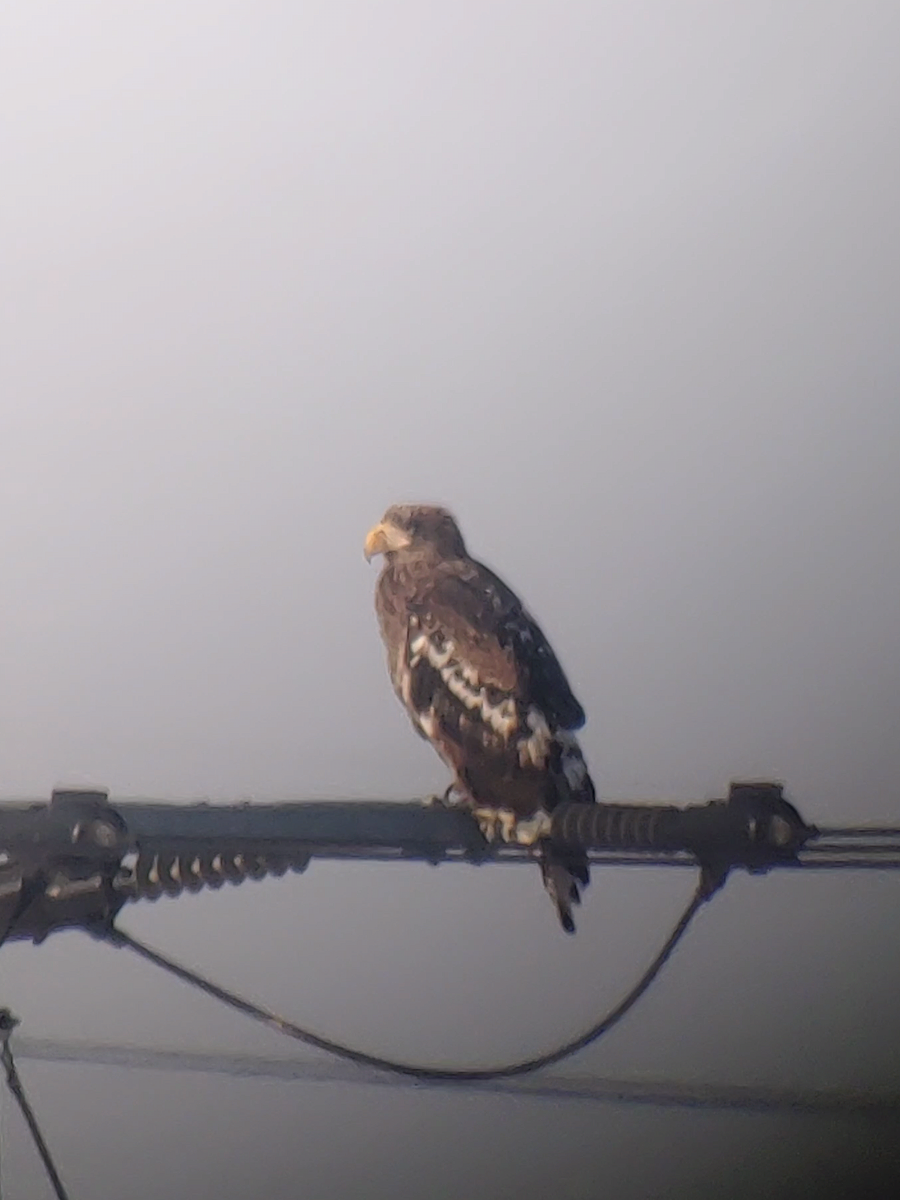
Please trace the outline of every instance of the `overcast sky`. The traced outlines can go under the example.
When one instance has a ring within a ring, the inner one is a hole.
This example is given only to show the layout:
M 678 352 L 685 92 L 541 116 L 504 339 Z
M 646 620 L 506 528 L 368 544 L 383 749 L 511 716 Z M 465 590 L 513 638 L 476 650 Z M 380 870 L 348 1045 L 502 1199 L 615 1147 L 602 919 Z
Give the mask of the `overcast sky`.
M 364 533 L 391 501 L 438 500 L 456 511 L 471 549 L 511 582 L 547 630 L 589 715 L 582 739 L 601 796 L 685 800 L 721 794 L 734 776 L 778 776 L 809 821 L 900 820 L 900 538 L 900 336 L 899 7 L 890 0 L 801 0 L 387 3 L 73 2 L 7 5 L 0 14 L 0 562 L 0 794 L 46 796 L 57 783 L 107 785 L 115 798 L 414 796 L 445 786 L 444 768 L 412 731 L 390 689 L 371 602 L 376 572 L 362 557 Z M 403 1054 L 498 1057 L 572 1031 L 618 994 L 664 934 L 691 881 L 611 872 L 594 877 L 575 940 L 562 937 L 535 871 L 315 866 L 304 878 L 128 913 L 133 928 L 330 1033 Z M 895 879 L 735 880 L 698 928 L 662 993 L 590 1069 L 743 1079 L 749 1062 L 807 1081 L 837 1039 L 846 1076 L 898 1072 L 900 1028 L 886 997 L 894 984 Z M 255 1046 L 251 1031 L 101 949 L 61 937 L 58 946 L 5 948 L 4 994 L 37 1033 Z M 894 1025 L 893 1053 L 848 1039 L 848 1021 L 866 1003 Z M 473 1029 L 473 980 L 490 999 Z M 671 1023 L 701 1013 L 701 1040 Z M 814 1000 L 837 997 L 817 1025 Z M 65 1012 L 53 983 L 68 972 Z M 777 1016 L 785 1043 L 764 1040 Z M 446 1196 L 473 1188 L 463 1172 Z

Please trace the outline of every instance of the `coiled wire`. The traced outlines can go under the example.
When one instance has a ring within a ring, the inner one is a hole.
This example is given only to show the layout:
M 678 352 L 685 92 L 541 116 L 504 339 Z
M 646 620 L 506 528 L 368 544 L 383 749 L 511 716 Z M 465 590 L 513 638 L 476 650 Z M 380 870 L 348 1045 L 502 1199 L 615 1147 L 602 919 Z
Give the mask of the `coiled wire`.
M 249 879 L 258 881 L 268 877 L 280 877 L 288 871 L 302 872 L 309 863 L 311 853 L 307 848 L 262 843 L 251 845 L 242 840 L 240 845 L 221 843 L 198 849 L 196 844 L 160 842 L 139 849 L 136 855 L 127 857 L 113 880 L 114 890 L 129 901 L 158 899 L 162 896 L 174 897 L 186 893 L 196 893 L 204 888 L 217 889 L 228 883 L 235 885 Z

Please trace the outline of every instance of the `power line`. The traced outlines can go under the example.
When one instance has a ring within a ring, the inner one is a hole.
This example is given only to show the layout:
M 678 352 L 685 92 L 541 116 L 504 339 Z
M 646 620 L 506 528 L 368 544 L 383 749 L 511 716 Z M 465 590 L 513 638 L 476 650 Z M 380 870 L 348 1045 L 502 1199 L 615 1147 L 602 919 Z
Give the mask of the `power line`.
M 511 1063 L 479 1068 L 449 1068 L 408 1063 L 372 1054 L 316 1034 L 279 1015 L 236 994 L 161 954 L 125 932 L 114 927 L 98 930 L 97 935 L 114 945 L 129 948 L 149 961 L 227 1005 L 302 1043 L 362 1066 L 430 1082 L 464 1082 L 491 1081 L 524 1076 L 565 1060 L 600 1039 L 630 1011 L 651 985 L 671 955 L 706 898 L 703 888 L 699 886 L 660 950 L 638 981 L 621 1001 L 583 1033 L 550 1051 Z
M 454 1069 L 391 1060 L 324 1038 L 218 985 L 118 929 L 114 923 L 124 903 L 305 869 L 313 857 L 362 861 L 521 862 L 533 858 L 532 846 L 486 844 L 468 812 L 443 806 L 366 801 L 224 806 L 131 803 L 113 807 L 104 792 L 55 791 L 50 803 L 0 805 L 0 944 L 12 936 L 40 941 L 55 929 L 73 925 L 129 949 L 205 993 L 290 1037 L 366 1068 L 404 1080 L 408 1085 L 530 1088 L 533 1094 L 601 1098 L 586 1082 L 527 1081 L 532 1073 L 559 1062 L 596 1041 L 626 1015 L 657 977 L 699 909 L 723 884 L 735 866 L 758 874 L 776 867 L 897 869 L 900 865 L 900 830 L 893 826 L 819 829 L 806 824 L 775 783 L 734 783 L 727 799 L 687 806 L 622 804 L 563 805 L 554 811 L 543 838 L 585 851 L 593 862 L 615 865 L 700 866 L 698 889 L 654 960 L 620 1003 L 578 1037 L 546 1053 L 511 1063 L 482 1068 Z M 20 1082 L 8 1040 L 13 1020 L 10 1014 L 1 1054 L 10 1089 L 19 1104 L 58 1197 L 66 1195 Z M 615 1084 L 616 1096 L 651 1103 L 671 1102 L 672 1089 Z M 762 1093 L 719 1091 L 719 1102 L 736 1107 L 766 1106 Z M 845 1097 L 843 1103 L 870 1111 L 895 1111 L 894 1099 Z M 681 1089 L 679 1102 L 703 1104 L 702 1095 Z
M 51 1185 L 58 1200 L 68 1200 L 68 1194 L 57 1170 L 35 1114 L 29 1102 L 20 1079 L 10 1045 L 10 1034 L 18 1021 L 7 1008 L 0 1011 L 0 1060 L 5 1071 L 8 1088 L 16 1100 L 22 1113 Z
M 894 1119 L 900 1118 L 900 1095 L 897 1091 L 843 1088 L 807 1089 L 757 1085 L 688 1084 L 669 1080 L 638 1080 L 546 1075 L 489 1081 L 455 1081 L 452 1090 L 557 1100 L 819 1115 L 832 1114 Z M 287 1058 L 160 1049 L 86 1042 L 71 1042 L 15 1037 L 16 1052 L 19 1058 L 53 1063 L 104 1066 L 162 1071 L 219 1074 L 234 1078 L 257 1078 L 310 1083 L 338 1083 L 379 1087 L 447 1090 L 447 1081 L 408 1078 L 331 1060 L 320 1062 Z
M 111 924 L 125 904 L 305 870 L 313 860 L 442 864 L 507 865 L 534 861 L 534 847 L 513 843 L 487 844 L 467 811 L 438 803 L 369 801 L 317 801 L 263 804 L 180 804 L 132 801 L 113 806 L 104 792 L 56 790 L 49 802 L 0 803 L 0 926 L 11 937 L 40 941 L 57 929 Z M 900 868 L 900 828 L 889 826 L 823 828 L 808 825 L 784 798 L 780 784 L 732 783 L 727 798 L 689 805 L 631 804 L 562 805 L 551 815 L 549 840 L 581 849 L 594 864 L 635 868 L 700 866 L 704 890 L 710 895 L 735 868 L 759 874 L 775 869 L 894 871 Z

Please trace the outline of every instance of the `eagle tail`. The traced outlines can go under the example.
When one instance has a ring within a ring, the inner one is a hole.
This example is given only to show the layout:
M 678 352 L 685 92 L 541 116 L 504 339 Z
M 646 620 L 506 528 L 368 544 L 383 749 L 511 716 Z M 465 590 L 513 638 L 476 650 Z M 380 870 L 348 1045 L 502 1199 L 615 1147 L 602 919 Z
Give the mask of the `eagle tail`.
M 555 848 L 544 842 L 540 859 L 544 886 L 555 906 L 563 929 L 571 935 L 576 931 L 571 908 L 581 903 L 581 890 L 589 884 L 589 869 L 587 857 L 581 852 Z M 596 792 L 578 742 L 572 734 L 564 731 L 557 731 L 554 740 L 554 753 L 551 757 L 551 771 L 554 781 L 554 807 L 561 803 L 596 803 Z
M 545 845 L 541 852 L 541 869 L 544 886 L 555 906 L 562 928 L 569 934 L 575 934 L 575 925 L 572 915 L 572 907 L 581 903 L 579 885 L 586 886 L 589 880 L 587 861 L 582 856 L 561 854 Z

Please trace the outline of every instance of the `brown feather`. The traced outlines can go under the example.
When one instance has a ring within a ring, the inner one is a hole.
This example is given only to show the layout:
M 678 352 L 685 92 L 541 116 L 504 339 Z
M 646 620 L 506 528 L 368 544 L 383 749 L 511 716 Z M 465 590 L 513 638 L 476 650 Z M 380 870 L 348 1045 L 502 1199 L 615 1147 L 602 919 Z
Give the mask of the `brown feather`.
M 561 801 L 594 802 L 594 787 L 572 732 L 584 722 L 584 714 L 547 639 L 516 596 L 494 573 L 468 555 L 453 518 L 443 509 L 395 505 L 377 528 L 391 530 L 390 546 L 376 589 L 376 607 L 393 686 L 420 735 L 428 739 L 454 774 L 456 785 L 473 807 L 511 810 L 520 820 L 553 810 Z M 540 846 L 543 878 L 565 929 L 572 932 L 571 905 L 579 902 L 578 883 L 588 883 L 587 863 L 582 855 L 558 852 L 545 843 Z

